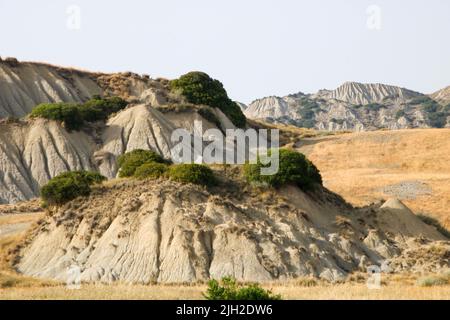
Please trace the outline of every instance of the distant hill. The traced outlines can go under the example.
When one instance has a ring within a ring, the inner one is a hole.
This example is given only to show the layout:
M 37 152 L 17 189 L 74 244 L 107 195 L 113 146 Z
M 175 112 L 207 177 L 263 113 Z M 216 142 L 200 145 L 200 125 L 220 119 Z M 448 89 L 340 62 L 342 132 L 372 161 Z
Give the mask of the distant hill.
M 353 82 L 348 82 L 333 90 L 321 90 L 314 94 L 297 93 L 283 97 L 273 96 L 255 100 L 243 111 L 247 117 L 253 119 L 261 119 L 269 122 L 293 125 L 300 127 L 313 128 L 320 130 L 339 131 L 345 130 L 356 131 L 365 131 L 383 129 L 434 128 L 450 127 L 450 108 L 447 104 L 450 90 L 446 89 L 430 96 L 399 87 L 381 84 L 365 84 Z

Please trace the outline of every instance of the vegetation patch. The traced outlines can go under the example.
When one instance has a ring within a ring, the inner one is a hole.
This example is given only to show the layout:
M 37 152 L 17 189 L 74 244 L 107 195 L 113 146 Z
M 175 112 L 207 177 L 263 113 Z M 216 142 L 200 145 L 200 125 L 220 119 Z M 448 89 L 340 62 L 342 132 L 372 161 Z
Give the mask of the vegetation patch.
M 173 180 L 178 182 L 185 183 L 189 183 L 206 186 L 212 186 L 218 183 L 212 170 L 208 166 L 197 164 L 180 164 L 170 167 L 168 173 L 169 177 Z
M 220 282 L 216 280 L 212 280 L 208 282 L 208 287 L 206 293 L 204 293 L 204 297 L 208 300 L 281 300 L 281 296 L 273 294 L 270 290 L 266 290 L 259 286 L 259 284 L 239 285 L 236 280 L 230 277 L 224 277 Z
M 130 152 L 124 154 L 118 157 L 119 177 L 129 177 L 133 176 L 138 168 L 145 164 L 154 162 L 163 164 L 167 164 L 169 162 L 155 152 L 148 150 L 137 149 Z
M 67 103 L 54 103 L 40 104 L 33 109 L 30 114 L 30 118 L 43 118 L 62 122 L 68 130 L 79 130 L 88 122 L 104 121 L 112 114 L 124 109 L 128 103 L 124 100 L 118 97 L 102 98 L 99 96 L 95 96 L 85 103 L 81 104 Z
M 74 171 L 72 172 L 66 172 L 57 176 L 52 179 L 45 185 L 41 189 L 41 197 L 46 205 L 61 205 L 80 196 L 88 196 L 91 192 L 91 185 L 100 184 L 107 179 L 98 173 L 86 171 Z
M 435 276 L 431 276 L 420 278 L 417 281 L 417 285 L 422 286 L 420 287 L 425 287 L 442 286 L 450 284 L 450 273 L 447 273 L 447 274 Z
M 141 180 L 148 179 L 157 179 L 165 175 L 169 168 L 169 166 L 165 164 L 161 163 L 153 162 L 148 162 L 150 163 L 145 163 L 139 167 L 135 170 L 134 177 Z
M 182 76 L 178 79 L 170 81 L 170 87 L 172 91 L 178 92 L 186 98 L 191 103 L 198 105 L 206 105 L 212 107 L 219 108 L 233 123 L 236 127 L 243 128 L 246 124 L 246 119 L 240 107 L 228 97 L 227 93 L 220 81 L 213 79 L 203 72 L 191 72 Z
M 277 173 L 273 175 L 261 175 L 261 169 L 265 167 L 260 158 L 258 160 L 256 164 L 248 164 L 244 165 L 244 174 L 247 180 L 252 183 L 265 184 L 277 188 L 288 184 L 292 184 L 296 185 L 304 190 L 308 190 L 317 184 L 322 185 L 322 178 L 319 171 L 315 165 L 302 154 L 293 150 L 281 149 L 279 151 L 279 169 Z

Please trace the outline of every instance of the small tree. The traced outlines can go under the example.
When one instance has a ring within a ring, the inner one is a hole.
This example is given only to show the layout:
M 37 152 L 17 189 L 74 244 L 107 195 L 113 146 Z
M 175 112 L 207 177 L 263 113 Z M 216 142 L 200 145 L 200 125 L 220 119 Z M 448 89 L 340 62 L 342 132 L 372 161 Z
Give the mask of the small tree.
M 294 184 L 305 190 L 310 189 L 315 184 L 322 184 L 322 178 L 319 171 L 311 161 L 310 161 L 302 154 L 292 150 L 280 149 L 279 152 L 279 169 L 277 173 L 273 175 L 261 175 L 261 170 L 264 166 L 259 158 L 257 164 L 246 164 L 244 167 L 244 174 L 249 182 L 264 183 L 276 188 L 289 184 Z
M 206 105 L 211 107 L 218 108 L 230 119 L 235 126 L 242 128 L 246 126 L 246 119 L 240 107 L 228 97 L 227 93 L 220 81 L 213 79 L 205 73 L 201 72 L 190 72 L 177 79 L 170 82 L 171 89 L 180 93 L 191 103 L 198 105 Z

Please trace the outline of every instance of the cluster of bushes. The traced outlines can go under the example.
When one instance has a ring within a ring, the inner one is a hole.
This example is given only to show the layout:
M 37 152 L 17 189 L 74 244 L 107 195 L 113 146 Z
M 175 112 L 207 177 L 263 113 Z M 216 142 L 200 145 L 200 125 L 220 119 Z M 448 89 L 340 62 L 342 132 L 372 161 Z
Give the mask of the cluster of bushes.
M 448 106 L 446 107 L 441 106 L 440 104 L 431 98 L 426 96 L 420 96 L 413 99 L 408 103 L 411 105 L 421 105 L 421 109 L 426 113 L 431 127 L 440 128 L 444 128 L 447 122 L 447 118 L 450 116 L 450 112 Z
M 150 163 L 168 164 L 169 162 L 155 152 L 147 150 L 136 149 L 130 152 L 124 154 L 119 157 L 118 158 L 119 173 L 119 177 L 131 177 L 135 175 L 136 170 L 140 167 L 145 164 Z
M 210 77 L 206 73 L 200 72 L 191 72 L 182 76 L 178 79 L 170 81 L 170 86 L 171 90 L 181 93 L 188 101 L 188 102 L 199 105 L 205 105 L 218 108 L 232 121 L 235 126 L 242 128 L 246 126 L 246 119 L 239 106 L 229 98 L 221 82 Z
M 91 186 L 95 184 L 100 184 L 107 179 L 98 173 L 97 172 L 83 171 L 75 171 L 71 172 L 66 172 L 59 175 L 50 180 L 48 183 L 41 188 L 41 197 L 45 204 L 50 205 L 61 205 L 80 196 L 88 196 L 91 192 Z
M 207 290 L 204 296 L 207 300 L 281 300 L 281 296 L 273 294 L 270 290 L 266 290 L 262 288 L 257 284 L 251 284 L 246 286 L 237 284 L 236 280 L 230 277 L 224 277 L 220 282 L 216 280 L 209 281 Z
M 57 103 L 41 104 L 35 107 L 30 114 L 30 117 L 35 118 L 43 118 L 63 122 L 65 126 L 68 130 L 80 130 L 85 123 L 86 122 L 104 121 L 113 113 L 117 112 L 123 109 L 127 106 L 127 102 L 119 97 L 103 98 L 99 96 L 95 96 L 85 103 L 81 104 L 69 103 Z
M 217 182 L 213 172 L 210 168 L 204 165 L 194 164 L 187 164 L 171 165 L 170 161 L 166 160 L 156 153 L 152 151 L 138 149 L 125 154 L 118 158 L 119 172 L 119 177 L 134 177 L 138 179 L 156 179 L 162 177 L 166 177 L 182 183 L 189 183 L 207 186 L 212 186 Z
M 289 184 L 293 184 L 305 190 L 308 190 L 312 188 L 317 184 L 322 185 L 322 178 L 320 173 L 316 166 L 302 154 L 295 151 L 284 149 L 279 149 L 279 169 L 277 173 L 273 175 L 261 175 L 261 169 L 265 166 L 259 158 L 256 164 L 246 164 L 244 167 L 244 174 L 247 180 L 252 183 L 265 184 L 277 188 Z

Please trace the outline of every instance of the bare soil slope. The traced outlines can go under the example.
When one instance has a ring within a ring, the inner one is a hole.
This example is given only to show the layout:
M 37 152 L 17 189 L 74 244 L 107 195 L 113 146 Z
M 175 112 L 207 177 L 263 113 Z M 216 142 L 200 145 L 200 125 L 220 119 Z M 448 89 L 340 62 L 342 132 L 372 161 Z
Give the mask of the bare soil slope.
M 127 180 L 111 181 L 99 188 L 87 199 L 78 199 L 60 208 L 53 208 L 31 233 L 14 261 L 18 271 L 30 276 L 48 279 L 65 280 L 69 266 L 77 265 L 82 269 L 82 281 L 89 282 L 175 283 L 202 281 L 229 276 L 246 281 L 267 281 L 288 279 L 304 276 L 313 276 L 332 281 L 345 278 L 349 273 L 373 264 L 379 265 L 385 260 L 393 260 L 393 271 L 420 272 L 439 272 L 449 267 L 449 244 L 441 234 L 421 221 L 397 200 L 391 200 L 385 204 L 357 210 L 348 205 L 338 196 L 322 188 L 312 193 L 305 193 L 295 187 L 288 187 L 279 191 L 255 190 L 239 179 L 230 180 L 222 174 L 222 185 L 209 190 L 190 185 L 182 185 L 169 181 L 140 181 Z M 427 260 L 419 260 L 411 265 L 401 265 L 403 251 L 419 249 L 430 252 Z M 436 255 L 434 247 L 443 248 Z

